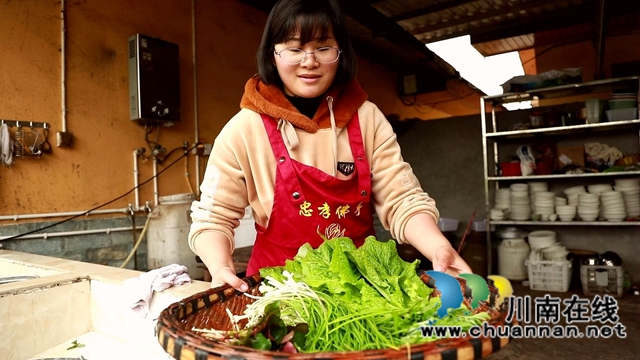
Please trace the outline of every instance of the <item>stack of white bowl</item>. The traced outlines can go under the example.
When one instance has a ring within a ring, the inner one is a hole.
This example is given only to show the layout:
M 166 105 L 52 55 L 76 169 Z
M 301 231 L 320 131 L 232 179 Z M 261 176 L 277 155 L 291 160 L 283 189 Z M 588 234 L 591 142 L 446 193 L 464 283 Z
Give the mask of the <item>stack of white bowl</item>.
M 495 221 L 503 220 L 505 217 L 505 210 L 496 208 L 492 208 L 490 211 L 489 216 L 491 220 L 497 220 Z
M 567 205 L 567 199 L 562 197 L 555 196 L 554 200 L 554 204 L 557 209 L 558 206 L 562 206 Z
M 508 210 L 510 206 L 510 197 L 511 189 L 509 188 L 499 188 L 501 189 L 497 189 L 495 196 L 495 208 L 497 209 L 504 210 Z
M 613 188 L 611 184 L 596 184 L 594 185 L 589 185 L 587 186 L 588 190 L 589 193 L 600 194 L 613 191 Z
M 568 200 L 568 205 L 572 205 L 577 207 L 579 202 L 579 195 L 585 193 L 586 193 L 585 187 L 583 186 L 574 186 L 563 190 L 564 194 L 567 196 Z
M 600 212 L 600 197 L 598 194 L 584 193 L 580 193 L 579 196 L 578 210 L 577 211 L 583 221 L 594 221 L 597 219 Z
M 517 183 L 515 184 L 511 184 L 510 189 L 510 218 L 514 220 L 522 221 L 529 220 L 531 215 L 531 206 L 528 189 L 528 184 Z
M 530 195 L 530 198 L 532 206 L 532 210 L 535 214 L 535 207 L 536 193 L 544 191 L 548 191 L 548 183 L 546 182 L 528 182 Z
M 577 211 L 577 210 L 576 206 L 570 205 L 557 205 L 556 208 L 556 213 L 560 221 L 566 222 L 573 221 L 576 215 Z
M 615 190 L 623 192 L 626 210 L 629 217 L 636 217 L 640 216 L 640 178 L 631 178 L 629 179 L 615 179 Z
M 611 184 L 596 184 L 594 185 L 590 185 L 586 188 L 588 188 L 588 192 L 591 193 L 601 195 L 605 193 L 613 191 L 613 188 Z M 604 213 L 604 204 L 601 202 L 599 218 L 597 219 L 601 220 L 605 220 Z
M 529 233 L 528 238 L 531 249 L 530 260 L 537 261 L 543 260 L 552 261 L 562 261 L 566 260 L 566 256 L 571 252 L 566 247 L 557 241 L 556 234 L 554 231 L 542 230 L 540 231 L 536 231 Z
M 603 204 L 603 214 L 605 219 L 609 221 L 622 221 L 626 218 L 627 214 L 625 207 L 625 203 L 623 199 L 623 193 L 620 191 L 612 191 L 610 192 L 604 193 L 601 195 Z
M 541 216 L 541 220 L 545 221 L 549 220 L 549 216 L 553 215 L 555 212 L 554 200 L 555 196 L 555 192 L 543 191 L 537 191 L 535 196 L 534 205 L 534 214 L 538 214 Z

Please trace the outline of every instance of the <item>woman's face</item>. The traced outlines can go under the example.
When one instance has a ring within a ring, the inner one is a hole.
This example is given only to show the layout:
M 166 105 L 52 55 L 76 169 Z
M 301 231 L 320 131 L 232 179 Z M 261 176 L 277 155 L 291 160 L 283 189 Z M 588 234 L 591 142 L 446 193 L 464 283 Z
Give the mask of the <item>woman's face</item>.
M 321 41 L 313 40 L 301 46 L 299 38 L 297 35 L 295 38 L 283 43 L 275 44 L 275 51 L 279 53 L 283 50 L 291 48 L 300 49 L 308 53 L 305 59 L 301 63 L 292 65 L 287 63 L 279 56 L 274 54 L 275 61 L 278 73 L 284 85 L 284 91 L 287 95 L 305 98 L 314 98 L 323 94 L 332 84 L 336 74 L 340 60 L 330 63 L 322 63 L 318 62 L 312 52 L 321 47 L 331 47 L 338 48 L 337 41 L 333 38 Z

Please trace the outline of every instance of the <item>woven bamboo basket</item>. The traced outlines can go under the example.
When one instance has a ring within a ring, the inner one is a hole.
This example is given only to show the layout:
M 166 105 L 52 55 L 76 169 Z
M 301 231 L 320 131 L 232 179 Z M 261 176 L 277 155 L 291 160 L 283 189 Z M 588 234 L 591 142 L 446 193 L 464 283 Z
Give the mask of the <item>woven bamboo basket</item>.
M 247 304 L 255 301 L 227 285 L 197 293 L 171 305 L 160 314 L 156 326 L 156 334 L 161 345 L 168 354 L 179 360 L 231 359 L 235 360 L 254 359 L 284 360 L 321 359 L 325 360 L 370 359 L 392 359 L 463 360 L 480 359 L 494 353 L 509 343 L 509 338 L 476 338 L 464 337 L 452 339 L 445 339 L 398 349 L 389 349 L 343 352 L 303 353 L 293 354 L 281 352 L 258 350 L 241 346 L 234 346 L 218 341 L 209 339 L 191 330 L 195 328 L 214 328 L 218 330 L 232 330 L 232 324 L 226 309 L 235 315 L 243 314 Z M 497 310 L 494 305 L 498 293 L 495 287 L 489 286 L 491 294 L 488 302 L 482 303 L 475 311 L 486 311 L 490 316 L 489 325 L 496 326 L 512 325 L 506 323 L 508 298 Z M 263 279 L 257 274 L 243 279 L 249 286 L 248 294 L 259 295 L 258 287 Z M 429 285 L 433 284 L 428 275 L 420 273 L 422 280 Z M 460 279 L 463 294 L 468 294 L 464 279 Z M 470 308 L 469 301 L 465 299 L 464 304 Z M 435 296 L 439 296 L 438 292 L 434 291 Z

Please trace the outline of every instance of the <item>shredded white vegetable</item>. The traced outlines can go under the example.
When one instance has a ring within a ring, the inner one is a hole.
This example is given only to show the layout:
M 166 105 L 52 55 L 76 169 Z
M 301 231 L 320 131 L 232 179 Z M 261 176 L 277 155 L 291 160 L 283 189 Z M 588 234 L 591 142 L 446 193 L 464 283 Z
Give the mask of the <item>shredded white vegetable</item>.
M 246 327 L 250 327 L 258 323 L 261 318 L 264 314 L 264 310 L 266 306 L 276 301 L 285 300 L 290 300 L 293 298 L 311 298 L 318 301 L 323 309 L 325 309 L 320 298 L 306 283 L 296 282 L 293 278 L 293 274 L 285 270 L 283 274 L 286 278 L 282 283 L 272 277 L 266 277 L 258 289 L 264 296 L 258 297 L 246 294 L 244 294 L 257 300 L 251 304 L 248 304 L 246 309 L 243 315 L 235 315 L 232 320 L 236 323 L 244 319 L 249 320 Z M 303 318 L 298 312 L 289 316 L 283 314 L 282 320 L 289 325 L 294 325 L 303 321 Z

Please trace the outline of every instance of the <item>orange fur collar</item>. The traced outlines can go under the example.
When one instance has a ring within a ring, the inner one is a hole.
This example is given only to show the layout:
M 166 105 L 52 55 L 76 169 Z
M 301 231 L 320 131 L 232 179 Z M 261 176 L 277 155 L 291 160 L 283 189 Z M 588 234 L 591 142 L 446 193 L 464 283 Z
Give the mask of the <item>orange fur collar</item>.
M 320 107 L 312 120 L 299 112 L 287 99 L 281 90 L 277 86 L 264 84 L 258 77 L 254 76 L 245 84 L 245 91 L 239 107 L 249 109 L 279 119 L 285 119 L 293 125 L 310 133 L 314 133 L 318 130 L 331 127 L 328 107 L 326 101 L 321 102 Z M 329 96 L 333 97 L 333 109 L 337 127 L 345 127 L 359 108 L 367 99 L 367 95 L 355 80 L 345 85 L 329 89 L 324 96 L 325 100 Z

